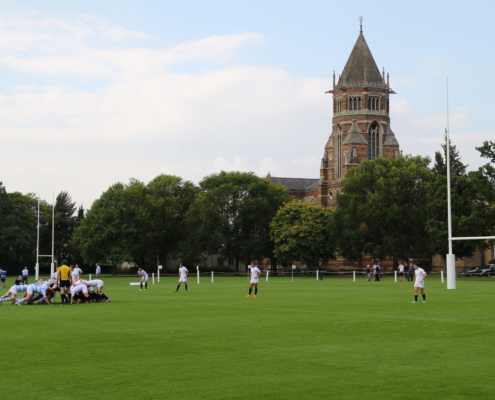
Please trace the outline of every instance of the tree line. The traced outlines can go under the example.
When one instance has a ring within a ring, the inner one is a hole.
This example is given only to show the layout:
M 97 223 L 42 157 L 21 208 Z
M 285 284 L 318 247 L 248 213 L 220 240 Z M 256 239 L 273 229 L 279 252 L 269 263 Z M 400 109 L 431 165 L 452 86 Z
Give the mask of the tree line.
M 376 158 L 350 170 L 342 183 L 342 193 L 337 196 L 336 211 L 313 204 L 293 200 L 284 186 L 274 184 L 252 173 L 224 172 L 207 176 L 197 185 L 173 175 L 160 175 L 148 183 L 133 179 L 126 183 L 117 182 L 101 195 L 86 212 L 81 205 L 78 209 L 67 192 L 60 192 L 55 201 L 55 258 L 81 264 L 99 262 L 112 268 L 113 273 L 123 261 L 131 261 L 143 269 L 165 263 L 167 257 L 179 258 L 188 265 L 205 264 L 205 256 L 215 254 L 234 260 L 234 270 L 239 271 L 239 264 L 267 258 L 274 269 L 279 262 L 300 261 L 310 263 L 334 259 L 337 253 L 355 261 L 366 255 L 378 260 L 390 258 L 396 261 L 430 255 L 447 254 L 447 220 L 446 151 L 450 150 L 451 166 L 452 220 L 454 236 L 490 236 L 495 234 L 495 143 L 486 142 L 477 150 L 490 161 L 478 170 L 467 172 L 455 146 L 444 144 L 441 152 L 436 152 L 433 167 L 427 157 L 399 156 L 394 159 Z M 0 182 L 0 263 L 9 269 L 19 270 L 36 262 L 37 197 L 33 194 L 9 193 Z M 41 200 L 40 205 L 40 254 L 51 254 L 52 206 Z M 482 241 L 455 241 L 453 250 L 457 257 L 471 257 L 477 249 L 485 248 L 490 244 Z
M 434 165 L 429 168 L 431 162 L 428 157 L 400 156 L 394 159 L 378 157 L 371 161 L 365 161 L 348 172 L 342 183 L 342 193 L 337 196 L 337 210 L 323 209 L 314 205 L 301 203 L 286 204 L 278 213 L 271 224 L 271 236 L 275 244 L 275 256 L 281 259 L 313 261 L 335 259 L 336 253 L 353 260 L 360 260 L 363 254 L 378 260 L 389 258 L 395 262 L 427 256 L 440 255 L 445 258 L 448 250 L 447 199 L 447 181 L 446 152 L 449 147 L 451 164 L 451 183 L 452 229 L 454 237 L 491 236 L 495 234 L 495 142 L 486 142 L 476 150 L 491 161 L 476 171 L 467 172 L 455 146 L 444 143 L 441 152 L 436 152 Z M 453 241 L 453 251 L 457 258 L 472 257 L 477 249 L 483 250 L 492 245 L 495 241 Z

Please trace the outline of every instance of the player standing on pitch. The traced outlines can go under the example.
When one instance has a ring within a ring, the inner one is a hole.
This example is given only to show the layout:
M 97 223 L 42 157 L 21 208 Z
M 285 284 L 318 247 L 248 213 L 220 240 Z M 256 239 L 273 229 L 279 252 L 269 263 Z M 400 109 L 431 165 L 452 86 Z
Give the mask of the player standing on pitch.
M 187 279 L 189 271 L 188 270 L 182 263 L 180 263 L 179 272 L 179 280 L 177 288 L 174 292 L 175 293 L 177 293 L 179 290 L 181 283 L 184 282 L 185 286 L 185 292 L 187 292 L 188 291 L 187 286 Z
M 254 285 L 255 288 L 255 292 L 254 297 L 257 297 L 259 275 L 260 277 L 261 273 L 260 269 L 256 266 L 254 262 L 251 263 L 251 266 L 250 279 L 251 277 L 249 289 L 249 294 L 244 297 L 251 297 L 252 289 Z
M 146 271 L 142 270 L 142 268 L 138 268 L 138 273 L 140 276 L 140 291 L 142 290 L 143 284 L 144 282 L 145 286 L 145 291 L 147 290 L 147 286 L 148 274 L 147 275 Z
M 424 292 L 424 281 L 427 276 L 426 272 L 421 268 L 418 266 L 416 262 L 414 264 L 415 273 L 415 277 L 416 279 L 414 285 L 414 292 L 415 300 L 411 303 L 417 303 L 418 295 L 418 289 L 421 293 L 423 298 L 423 303 L 426 303 L 426 296 Z

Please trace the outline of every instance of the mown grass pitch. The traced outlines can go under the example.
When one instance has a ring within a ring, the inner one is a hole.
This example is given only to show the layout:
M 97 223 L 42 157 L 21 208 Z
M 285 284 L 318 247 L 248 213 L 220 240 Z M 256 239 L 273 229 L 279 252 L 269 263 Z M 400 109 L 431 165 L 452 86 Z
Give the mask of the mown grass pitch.
M 213 284 L 204 276 L 199 286 L 193 277 L 189 279 L 189 293 L 174 293 L 177 278 L 167 277 L 144 292 L 128 283 L 138 278 L 105 278 L 105 293 L 112 299 L 110 303 L 64 306 L 29 306 L 15 307 L 6 302 L 0 307 L 2 364 L 0 395 L 2 399 L 28 398 L 43 399 L 319 399 L 490 399 L 495 396 L 493 373 L 495 369 L 495 279 L 459 278 L 456 290 L 447 291 L 437 278 L 428 277 L 426 281 L 427 304 L 411 304 L 413 297 L 412 283 L 395 283 L 389 278 L 383 282 L 352 282 L 352 278 L 327 278 L 319 283 L 312 278 L 273 277 L 267 282 L 261 278 L 258 298 L 246 298 L 248 282 L 245 277 L 216 277 Z

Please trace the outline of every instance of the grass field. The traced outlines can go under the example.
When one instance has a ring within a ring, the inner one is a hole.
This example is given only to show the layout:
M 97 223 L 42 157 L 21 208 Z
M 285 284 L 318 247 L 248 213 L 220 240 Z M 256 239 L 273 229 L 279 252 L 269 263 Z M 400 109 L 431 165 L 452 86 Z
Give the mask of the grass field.
M 412 304 L 412 282 L 396 283 L 390 278 L 383 282 L 352 282 L 352 278 L 328 278 L 318 282 L 311 278 L 272 277 L 268 282 L 261 278 L 258 298 L 246 298 L 248 282 L 245 277 L 216 277 L 214 284 L 204 276 L 200 285 L 190 278 L 189 292 L 173 293 L 178 279 L 167 276 L 144 292 L 128 284 L 138 278 L 105 278 L 105 293 L 112 299 L 110 303 L 64 306 L 29 306 L 15 307 L 6 302 L 0 307 L 2 371 L 0 375 L 0 395 L 2 399 L 30 398 L 41 399 L 326 399 L 489 399 L 495 398 L 495 383 L 492 377 L 495 370 L 495 279 L 462 278 L 457 280 L 457 290 L 447 290 L 437 277 L 426 279 L 427 303 Z

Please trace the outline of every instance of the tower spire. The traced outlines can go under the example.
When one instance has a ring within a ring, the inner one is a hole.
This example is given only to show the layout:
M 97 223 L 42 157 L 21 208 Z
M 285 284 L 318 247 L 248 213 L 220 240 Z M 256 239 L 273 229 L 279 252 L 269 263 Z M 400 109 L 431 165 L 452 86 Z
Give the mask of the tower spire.
M 363 17 L 362 16 L 359 17 L 360 25 L 360 33 L 364 32 L 363 31 L 362 29 L 362 25 Z

